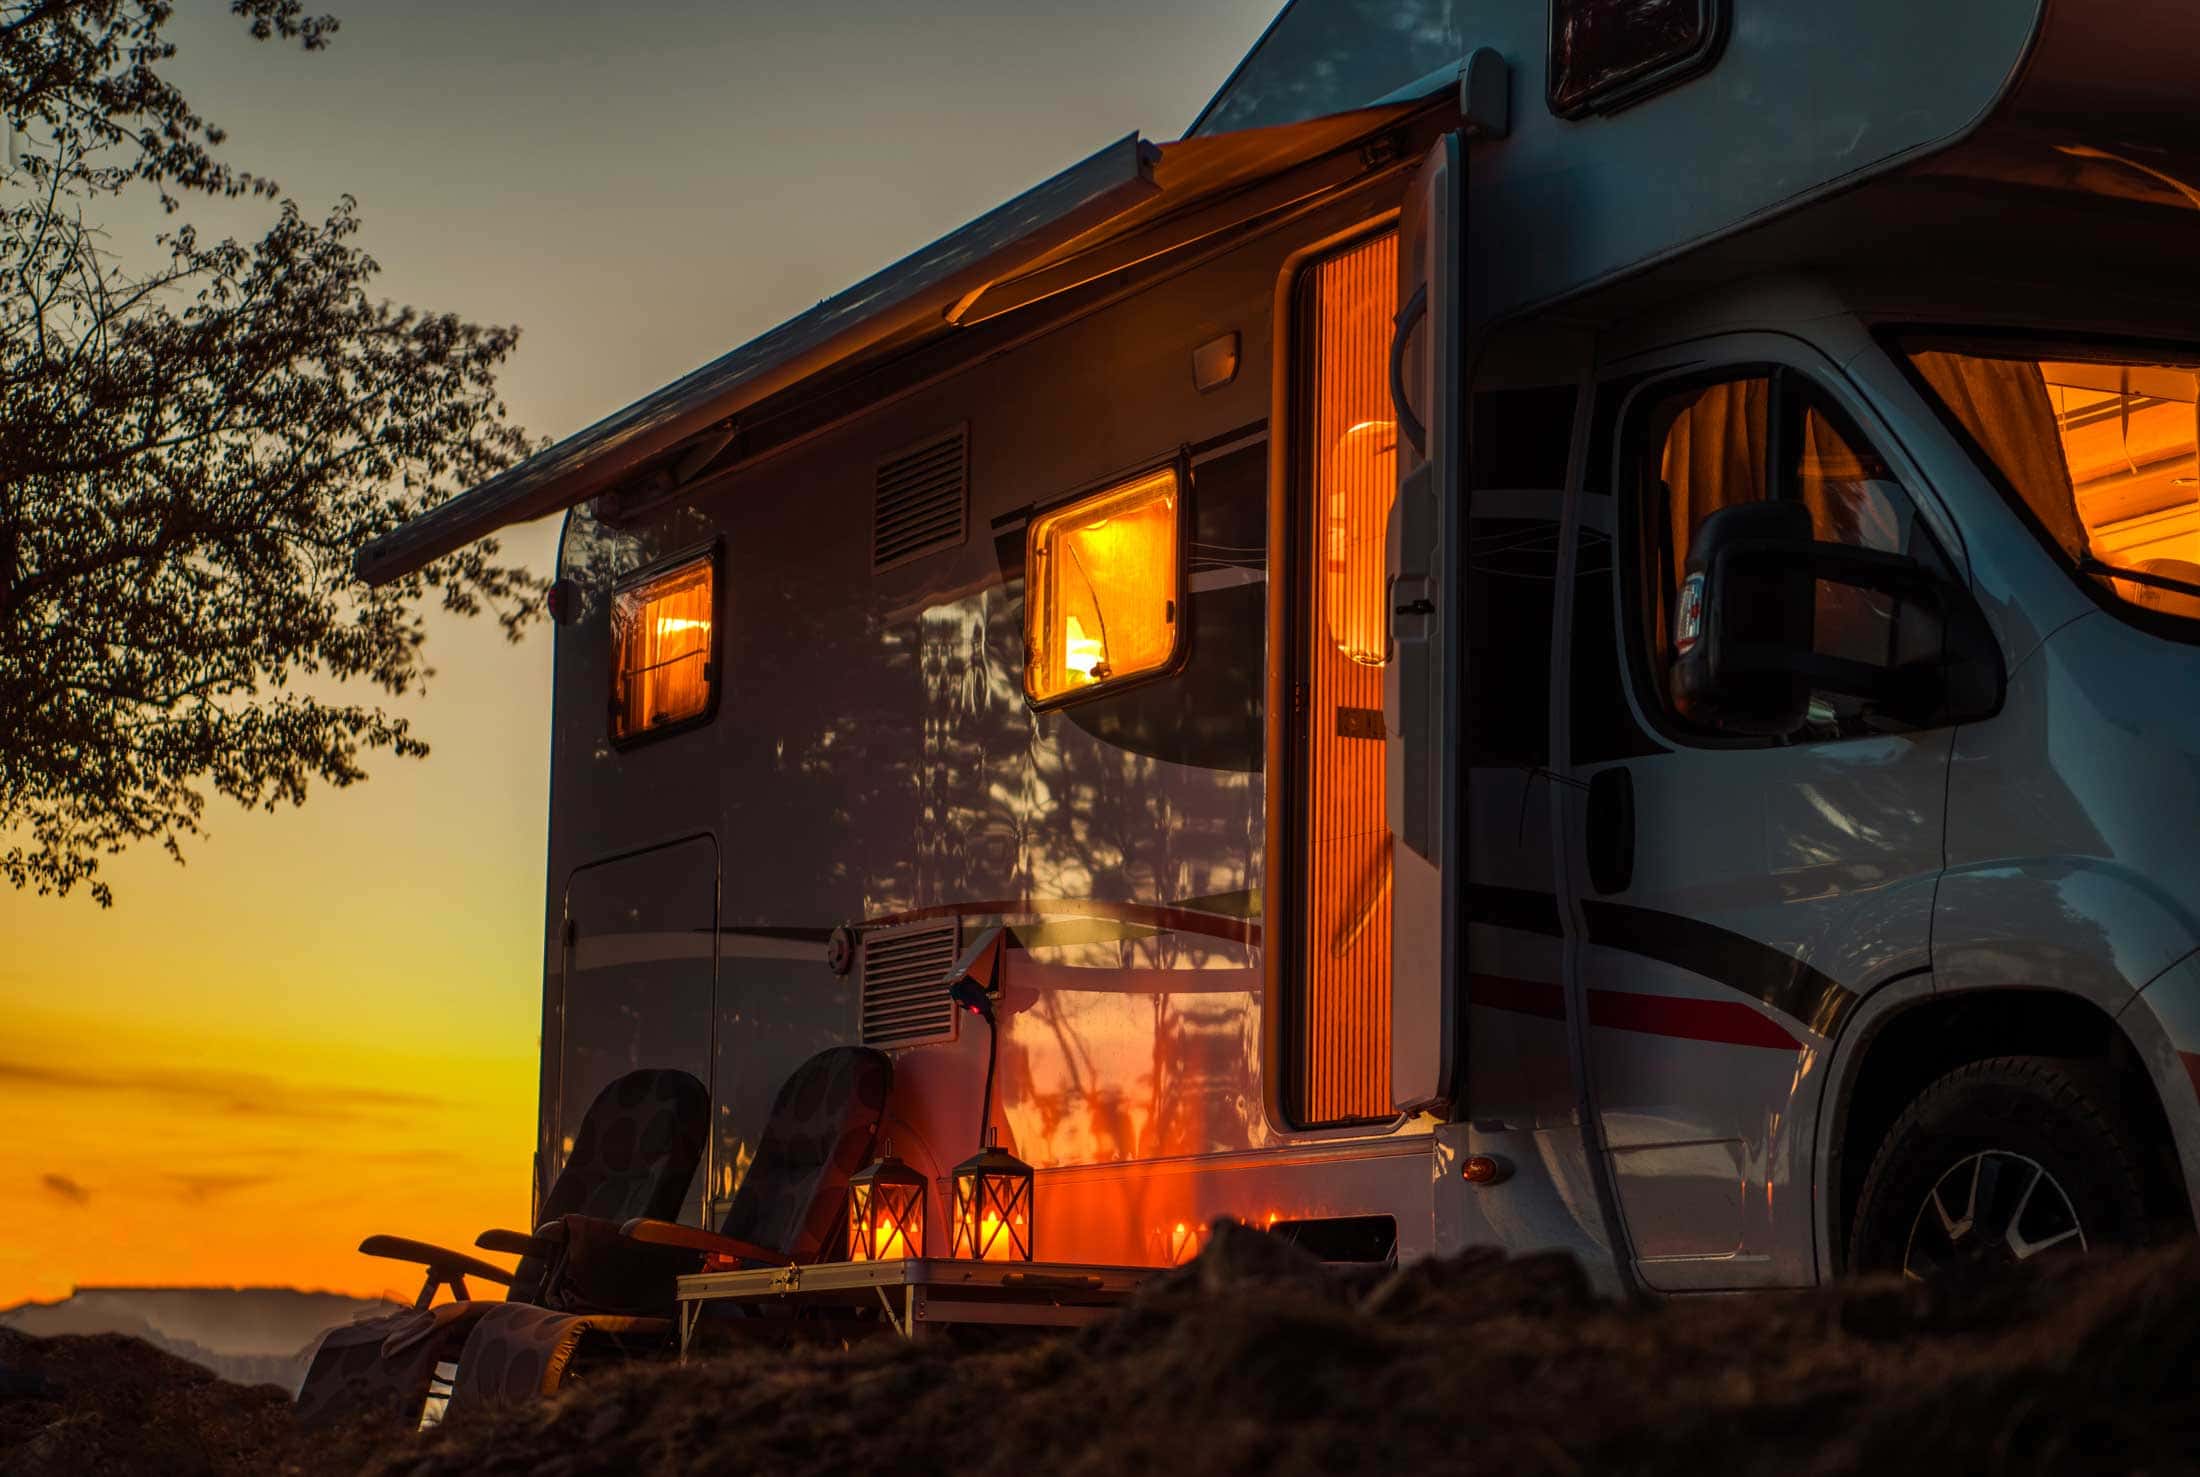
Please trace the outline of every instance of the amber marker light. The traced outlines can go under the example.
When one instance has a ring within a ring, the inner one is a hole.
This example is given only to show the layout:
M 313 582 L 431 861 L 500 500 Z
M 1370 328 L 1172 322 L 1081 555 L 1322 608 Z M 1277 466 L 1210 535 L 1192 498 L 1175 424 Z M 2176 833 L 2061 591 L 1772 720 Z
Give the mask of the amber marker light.
M 1468 1183 L 1486 1186 L 1500 1183 L 1510 1175 L 1509 1167 L 1501 1159 L 1486 1155 L 1469 1155 L 1462 1162 L 1461 1175 Z

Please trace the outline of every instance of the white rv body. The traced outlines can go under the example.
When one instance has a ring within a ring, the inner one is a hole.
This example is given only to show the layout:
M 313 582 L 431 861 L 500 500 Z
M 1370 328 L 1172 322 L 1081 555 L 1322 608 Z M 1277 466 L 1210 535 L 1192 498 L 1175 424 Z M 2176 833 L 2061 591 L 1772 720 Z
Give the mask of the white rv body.
M 2191 1220 L 2200 1158 L 2200 621 L 2129 613 L 2058 560 L 1903 360 L 1904 331 L 2150 343 L 2169 362 L 2199 362 L 2200 135 L 2181 116 L 2200 20 L 2170 3 L 2099 11 L 2064 0 L 1741 4 L 1704 62 L 1615 110 L 1565 120 L 1545 107 L 1545 8 L 1490 4 L 1416 42 L 1462 59 L 1442 70 L 1360 25 L 1352 0 L 1298 0 L 1182 143 L 1116 145 L 946 241 L 363 551 L 361 573 L 385 580 L 513 519 L 568 508 L 559 576 L 537 1195 L 592 1093 L 632 1066 L 685 1066 L 712 1086 L 711 1160 L 688 1215 L 714 1224 L 741 1178 L 775 1087 L 813 1051 L 868 1039 L 895 1052 L 892 1149 L 937 1182 L 978 1144 L 987 1031 L 925 1000 L 984 929 L 1005 928 L 996 1131 L 1037 1173 L 1037 1255 L 1046 1260 L 1163 1265 L 1192 1253 L 1212 1217 L 1289 1225 L 1326 1255 L 1415 1257 L 1483 1243 L 1576 1251 L 1604 1282 L 1669 1292 L 1805 1286 L 1840 1270 L 1870 1162 L 1907 1108 L 1952 1068 L 2020 1054 L 2077 1060 L 2116 1102 L 2153 1210 Z M 1680 732 L 1631 657 L 1629 437 L 1663 395 L 1725 377 L 1777 384 L 1864 444 L 1990 627 L 2006 696 L 1964 720 L 1735 743 Z M 1402 487 L 1387 556 L 1397 603 L 1382 717 L 1393 842 L 1386 1114 L 1315 1124 L 1295 1107 L 1309 1012 L 1298 973 L 1292 636 L 1308 617 L 1305 273 L 1401 218 L 1438 278 L 1403 384 L 1428 415 L 1430 457 Z M 1154 679 L 1051 706 L 1026 699 L 1026 536 L 1035 515 L 1167 465 L 1183 478 L 1187 637 Z M 713 561 L 716 623 L 708 713 L 632 743 L 611 739 L 612 598 L 644 575 L 701 555 Z M 948 522 L 897 543 L 898 477 L 954 464 Z M 1510 70 L 1509 108 L 1460 94 L 1464 57 L 1485 48 Z M 1233 334 L 1235 375 L 1200 389 L 1193 353 Z M 1337 34 L 1360 38 L 1321 70 L 1305 58 Z

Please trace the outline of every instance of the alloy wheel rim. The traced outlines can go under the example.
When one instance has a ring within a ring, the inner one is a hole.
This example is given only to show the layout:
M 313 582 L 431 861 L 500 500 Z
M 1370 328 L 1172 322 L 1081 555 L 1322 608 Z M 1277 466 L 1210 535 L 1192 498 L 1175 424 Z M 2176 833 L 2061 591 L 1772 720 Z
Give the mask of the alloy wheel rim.
M 1913 1219 L 1904 1251 L 1903 1274 L 1912 1281 L 2012 1267 L 2059 1246 L 2081 1252 L 2090 1248 L 2074 1203 L 2056 1178 L 2036 1161 L 2011 1151 L 1992 1149 L 1965 1156 L 1941 1174 Z

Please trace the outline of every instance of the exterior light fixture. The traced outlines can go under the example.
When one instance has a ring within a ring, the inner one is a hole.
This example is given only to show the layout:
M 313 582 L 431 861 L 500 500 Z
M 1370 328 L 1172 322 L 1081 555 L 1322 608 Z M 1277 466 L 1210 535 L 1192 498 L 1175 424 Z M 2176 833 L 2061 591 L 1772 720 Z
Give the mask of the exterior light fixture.
M 988 930 L 965 953 L 948 976 L 948 996 L 954 1004 L 987 1022 L 988 1056 L 980 1118 L 983 1141 L 980 1152 L 951 1171 L 950 1257 L 971 1260 L 1032 1260 L 1034 1240 L 1033 1172 L 1030 1166 L 998 1146 L 991 1123 L 991 1106 L 997 1056 L 997 1023 L 993 1000 L 998 988 L 1007 935 L 998 927 Z
M 1510 1167 L 1503 1159 L 1487 1155 L 1469 1155 L 1461 1162 L 1461 1177 L 1471 1184 L 1486 1186 L 1501 1183 L 1510 1176 Z
M 1240 364 L 1240 335 L 1234 330 L 1202 344 L 1193 351 L 1192 366 L 1195 388 L 1203 394 L 1226 386 L 1235 380 Z
M 848 1242 L 850 1260 L 857 1261 L 908 1259 L 923 1256 L 926 1190 L 925 1179 L 889 1152 L 849 1179 Z

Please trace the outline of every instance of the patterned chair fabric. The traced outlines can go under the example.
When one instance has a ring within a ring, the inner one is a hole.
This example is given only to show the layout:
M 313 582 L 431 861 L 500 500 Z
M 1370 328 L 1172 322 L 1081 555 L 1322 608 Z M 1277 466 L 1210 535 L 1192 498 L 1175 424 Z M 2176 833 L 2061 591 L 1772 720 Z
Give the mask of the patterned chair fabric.
M 544 1222 L 569 1216 L 593 1216 L 614 1224 L 639 1216 L 676 1217 L 702 1156 L 709 1116 L 708 1091 L 698 1079 L 682 1071 L 649 1069 L 628 1073 L 609 1084 L 591 1104 L 575 1135 L 574 1147 L 542 1207 Z M 296 1399 L 300 1418 L 316 1425 L 376 1415 L 404 1425 L 418 1424 L 436 1365 L 456 1358 L 476 1320 L 491 1309 L 530 1304 L 572 1283 L 556 1276 L 550 1258 L 524 1257 L 504 1301 L 460 1302 L 377 1317 L 329 1330 L 316 1350 Z M 599 1267 L 593 1281 L 615 1283 L 609 1267 Z
M 755 1156 L 721 1224 L 720 1233 L 784 1253 L 790 1262 L 811 1263 L 828 1246 L 844 1212 L 848 1180 L 869 1158 L 890 1092 L 893 1066 L 885 1054 L 869 1048 L 840 1047 L 812 1056 L 777 1093 Z M 592 1333 L 660 1343 L 673 1327 L 667 1319 L 623 1318 L 508 1306 L 489 1309 L 473 1323 L 459 1355 L 452 1397 L 453 1409 L 524 1399 L 555 1392 L 583 1340 Z
M 590 1337 L 631 1345 L 638 1352 L 661 1344 L 674 1328 L 670 1319 L 583 1313 L 577 1314 L 517 1305 L 504 1305 L 474 1325 L 458 1357 L 458 1374 L 450 1400 L 455 1408 L 470 1408 L 523 1401 L 556 1393 L 576 1355 Z
M 323 1335 L 295 1400 L 299 1420 L 312 1426 L 368 1418 L 406 1428 L 418 1425 L 437 1363 L 454 1359 L 464 1331 L 439 1325 L 438 1314 L 467 1304 L 448 1304 L 433 1310 L 409 1309 L 332 1328 Z
M 724 1235 L 784 1252 L 790 1261 L 808 1263 L 819 1257 L 843 1218 L 848 1180 L 868 1162 L 891 1088 L 892 1063 L 884 1054 L 871 1048 L 841 1047 L 818 1053 L 798 1068 L 777 1093 L 754 1158 L 719 1228 Z
M 575 1135 L 574 1146 L 541 1209 L 539 1223 L 545 1224 L 575 1214 L 620 1223 L 637 1217 L 676 1218 L 702 1157 L 709 1124 L 709 1093 L 703 1083 L 686 1071 L 646 1068 L 615 1079 L 592 1101 Z M 538 1302 L 548 1268 L 542 1258 L 525 1257 L 516 1269 L 507 1301 Z

